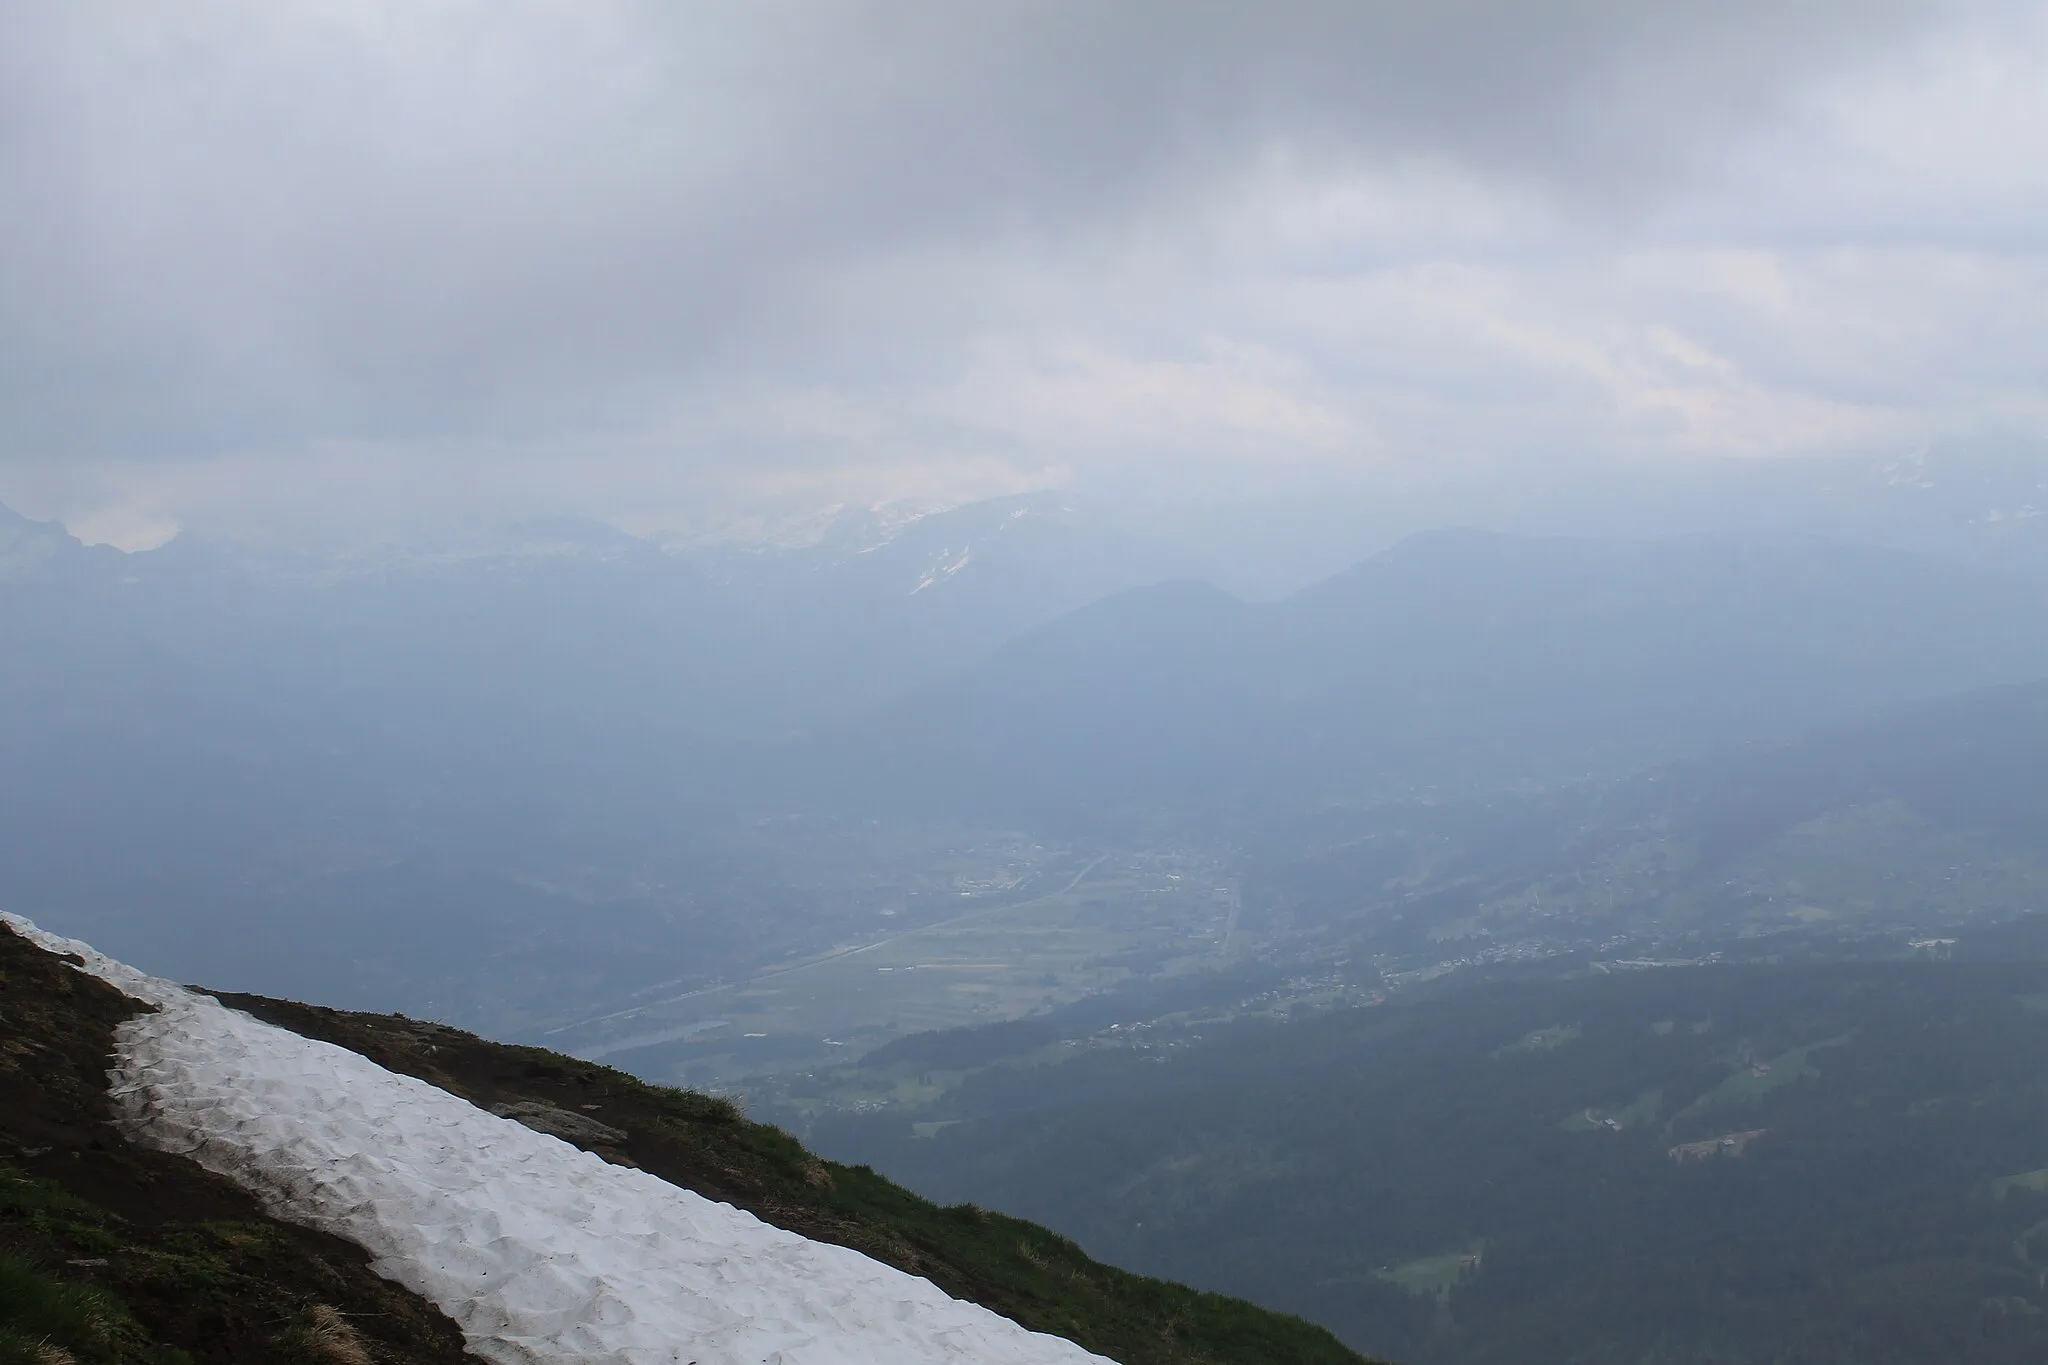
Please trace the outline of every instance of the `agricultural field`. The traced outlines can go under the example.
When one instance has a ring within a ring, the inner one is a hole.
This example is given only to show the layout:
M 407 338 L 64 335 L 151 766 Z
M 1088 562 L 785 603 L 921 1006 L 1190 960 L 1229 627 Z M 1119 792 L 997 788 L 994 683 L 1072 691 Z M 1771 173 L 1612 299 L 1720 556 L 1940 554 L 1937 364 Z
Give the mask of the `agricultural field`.
M 1664 1091 L 1661 1087 L 1650 1087 L 1625 1104 L 1612 1107 L 1588 1106 L 1567 1116 L 1558 1126 L 1568 1132 L 1621 1131 L 1656 1122 L 1661 1114 Z
M 1446 1301 L 1451 1291 L 1461 1280 L 1477 1271 L 1483 1263 L 1484 1241 L 1477 1242 L 1449 1251 L 1404 1262 L 1376 1272 L 1376 1278 L 1395 1286 L 1414 1296 L 1429 1296 Z
M 726 1084 L 760 1072 L 847 1061 L 905 1034 L 1016 1019 L 1124 984 L 1212 971 L 1238 951 L 1239 890 L 1212 863 L 1186 854 L 1100 853 L 1072 868 L 966 869 L 955 874 L 950 906 L 920 923 L 885 916 L 865 939 L 767 967 L 737 980 L 635 1007 L 569 1031 L 572 1050 L 665 1083 Z
M 1803 1080 L 1818 1078 L 1821 1069 L 1808 1059 L 1817 1051 L 1842 1046 L 1853 1038 L 1853 1031 L 1841 1036 L 1792 1048 L 1766 1060 L 1756 1058 L 1753 1050 L 1744 1047 L 1734 1059 L 1734 1069 L 1726 1079 L 1674 1115 L 1674 1124 L 1722 1109 L 1756 1105 L 1776 1090 Z

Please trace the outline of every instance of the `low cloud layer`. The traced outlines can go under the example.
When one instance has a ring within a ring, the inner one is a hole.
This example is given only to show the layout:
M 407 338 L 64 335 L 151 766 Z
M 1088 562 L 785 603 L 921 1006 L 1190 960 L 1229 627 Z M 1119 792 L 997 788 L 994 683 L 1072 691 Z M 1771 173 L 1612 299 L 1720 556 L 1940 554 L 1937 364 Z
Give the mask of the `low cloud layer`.
M 310 3 L 199 0 L 148 8 L 17 3 L 0 8 L 0 350 L 0 498 L 139 542 L 182 522 L 277 516 L 292 507 L 580 511 L 656 527 L 756 498 L 958 497 L 1021 488 L 1584 457 L 1745 457 L 1888 450 L 1951 437 L 2048 435 L 2048 11 L 2035 4 L 1624 3 L 976 4 Z

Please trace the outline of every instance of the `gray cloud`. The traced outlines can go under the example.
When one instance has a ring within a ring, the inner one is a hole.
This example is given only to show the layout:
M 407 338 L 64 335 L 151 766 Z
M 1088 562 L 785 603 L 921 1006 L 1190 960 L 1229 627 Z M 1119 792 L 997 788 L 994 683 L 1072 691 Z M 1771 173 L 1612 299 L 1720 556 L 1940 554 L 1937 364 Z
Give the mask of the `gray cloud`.
M 450 470 L 458 494 L 495 467 L 537 501 L 601 487 L 611 506 L 688 498 L 692 486 L 817 475 L 826 484 L 1063 477 L 1095 460 L 1399 457 L 1416 449 L 1607 444 L 1760 454 L 1888 439 L 1948 420 L 2038 421 L 2036 353 L 2006 342 L 2039 290 L 2040 176 L 1980 166 L 2039 129 L 2040 9 L 1975 4 L 1465 0 L 1461 3 L 692 5 L 483 3 L 40 5 L 9 4 L 0 49 L 0 350 L 0 474 L 63 499 L 201 500 L 316 464 Z M 1955 84 L 1993 59 L 2007 123 L 1987 149 Z M 1920 309 L 1915 337 L 1883 342 L 1903 307 Z

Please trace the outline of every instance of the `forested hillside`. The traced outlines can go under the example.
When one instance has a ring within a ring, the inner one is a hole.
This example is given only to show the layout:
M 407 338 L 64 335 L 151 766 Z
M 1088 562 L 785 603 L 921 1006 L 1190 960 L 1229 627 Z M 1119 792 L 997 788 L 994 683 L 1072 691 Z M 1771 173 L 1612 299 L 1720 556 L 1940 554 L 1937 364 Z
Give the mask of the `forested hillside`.
M 1949 1358 L 1960 1341 L 1974 1362 L 2031 1362 L 2048 1346 L 2048 965 L 1921 961 L 1855 965 L 1641 969 L 1426 992 L 1402 1002 L 1283 1022 L 1255 1019 L 1104 1032 L 1087 1039 L 995 1039 L 978 1066 L 967 1034 L 949 1056 L 877 1055 L 877 1080 L 899 1074 L 902 1095 L 943 1091 L 929 1102 L 819 1118 L 812 1132 L 825 1151 L 867 1160 L 935 1198 L 998 1201 L 1074 1236 L 1093 1253 L 1309 1316 L 1364 1350 L 1430 1365 L 1491 1365 L 1532 1360 L 1737 1365 L 1792 1359 L 1889 1365 Z M 1987 938 L 1980 953 L 2010 958 L 2025 945 Z M 1920 954 L 1970 950 L 1939 942 Z

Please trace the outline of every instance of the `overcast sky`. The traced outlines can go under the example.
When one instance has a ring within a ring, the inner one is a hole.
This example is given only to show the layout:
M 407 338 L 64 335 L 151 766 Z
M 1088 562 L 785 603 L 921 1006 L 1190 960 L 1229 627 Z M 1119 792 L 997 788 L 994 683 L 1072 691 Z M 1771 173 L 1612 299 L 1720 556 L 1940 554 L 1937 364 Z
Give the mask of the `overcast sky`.
M 1091 489 L 1611 457 L 1642 461 L 1895 451 L 1964 436 L 2048 434 L 2048 5 L 1882 0 L 1343 0 L 682 4 L 568 0 L 172 0 L 150 5 L 0 0 L 0 499 L 130 545 L 191 525 L 322 512 L 372 518 L 423 508 L 590 513 L 649 530 L 760 501 L 947 499 L 1052 485 Z

